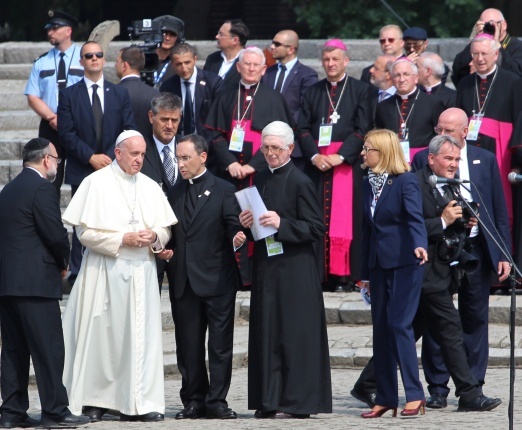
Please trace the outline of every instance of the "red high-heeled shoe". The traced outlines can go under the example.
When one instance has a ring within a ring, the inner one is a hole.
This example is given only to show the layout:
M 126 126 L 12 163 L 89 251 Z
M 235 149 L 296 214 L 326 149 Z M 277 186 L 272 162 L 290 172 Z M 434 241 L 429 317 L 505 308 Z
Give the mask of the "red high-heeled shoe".
M 395 407 L 383 407 L 382 409 L 376 410 L 372 410 L 368 412 L 362 413 L 361 416 L 363 418 L 378 418 L 388 411 L 391 410 L 393 411 L 393 417 L 397 417 L 397 408 Z
M 425 400 L 421 400 L 419 405 L 415 408 L 411 409 L 406 408 L 401 411 L 401 416 L 415 416 L 419 414 L 419 411 L 421 415 L 425 415 L 425 408 L 426 400 L 424 399 Z

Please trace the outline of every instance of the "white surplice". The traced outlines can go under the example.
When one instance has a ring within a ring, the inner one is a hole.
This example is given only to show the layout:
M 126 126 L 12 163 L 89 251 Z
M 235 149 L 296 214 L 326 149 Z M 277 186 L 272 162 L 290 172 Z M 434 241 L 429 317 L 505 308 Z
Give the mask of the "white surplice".
M 116 410 L 128 415 L 141 415 L 151 412 L 165 412 L 161 313 L 154 256 L 151 247 L 121 247 L 123 233 L 151 228 L 157 235 L 163 247 L 170 239 L 170 226 L 178 222 L 159 185 L 141 173 L 130 177 L 115 163 L 88 176 L 81 184 L 63 215 L 64 222 L 76 226 L 79 239 L 86 248 L 80 270 L 68 300 L 63 319 L 65 350 L 65 361 L 63 381 L 69 395 L 69 407 L 72 413 L 80 415 L 83 406 L 92 406 Z

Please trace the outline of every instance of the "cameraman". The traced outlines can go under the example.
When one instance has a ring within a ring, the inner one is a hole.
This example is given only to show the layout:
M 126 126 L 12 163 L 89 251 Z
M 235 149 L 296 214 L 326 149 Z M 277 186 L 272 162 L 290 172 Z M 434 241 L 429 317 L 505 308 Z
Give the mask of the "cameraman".
M 422 193 L 423 212 L 428 236 L 428 261 L 425 266 L 421 296 L 418 309 L 413 324 L 416 339 L 418 339 L 429 329 L 439 343 L 444 362 L 456 387 L 456 396 L 460 396 L 458 411 L 489 411 L 500 405 L 501 399 L 484 396 L 478 380 L 472 373 L 468 365 L 466 352 L 463 341 L 463 332 L 459 314 L 454 305 L 450 288 L 453 284 L 451 261 L 443 263 L 435 256 L 439 246 L 446 246 L 445 239 L 456 232 L 460 233 L 465 226 L 457 220 L 462 218 L 463 208 L 457 205 L 452 190 L 440 190 L 431 186 L 428 179 L 433 175 L 446 178 L 454 178 L 457 172 L 461 155 L 460 143 L 448 135 L 440 135 L 433 138 L 429 145 L 428 164 L 416 172 Z M 374 400 L 375 378 L 372 360 L 362 372 L 351 393 L 356 398 L 368 404 Z M 470 220 L 470 224 L 476 224 L 476 220 Z
M 153 22 L 158 25 L 162 33 L 163 39 L 161 45 L 157 48 L 156 53 L 158 57 L 158 63 L 157 68 L 154 74 L 154 88 L 159 89 L 162 83 L 175 74 L 170 59 L 170 54 L 173 47 L 178 44 L 185 41 L 184 32 L 184 21 L 176 17 L 169 15 L 164 15 L 154 18 Z

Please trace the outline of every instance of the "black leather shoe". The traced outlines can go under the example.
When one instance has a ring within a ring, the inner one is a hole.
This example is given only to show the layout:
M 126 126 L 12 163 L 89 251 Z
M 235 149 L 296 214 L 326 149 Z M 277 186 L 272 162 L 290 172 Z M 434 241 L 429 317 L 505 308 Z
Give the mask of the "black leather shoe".
M 75 427 L 83 425 L 90 423 L 90 418 L 86 416 L 78 416 L 71 414 L 63 417 L 57 420 L 55 420 L 48 418 L 41 418 L 41 427 L 46 428 L 62 428 Z
M 462 399 L 459 400 L 459 404 L 458 409 L 459 412 L 474 411 L 488 411 L 492 410 L 497 407 L 502 403 L 502 400 L 498 398 L 490 398 L 486 396 L 482 395 L 471 401 L 462 401 Z
M 105 408 L 101 408 L 87 406 L 83 408 L 83 413 L 82 415 L 89 417 L 92 423 L 101 421 L 103 416 L 107 411 L 107 409 Z
M 164 419 L 164 415 L 158 412 L 151 412 L 146 414 L 138 416 L 138 421 L 145 422 L 152 422 L 163 421 Z
M 279 411 L 275 413 L 274 418 L 275 419 L 305 419 L 310 418 L 310 414 L 293 414 Z
M 195 419 L 204 417 L 205 415 L 202 410 L 197 408 L 193 406 L 188 406 L 178 413 L 176 414 L 175 419 Z
M 219 408 L 211 409 L 207 409 L 207 414 L 206 414 L 208 419 L 235 419 L 237 418 L 237 414 L 231 408 L 221 407 Z
M 427 399 L 426 403 L 426 407 L 434 409 L 442 409 L 447 407 L 447 400 L 446 396 L 443 395 L 438 393 L 434 393 Z
M 374 393 L 365 392 L 357 390 L 355 388 L 350 391 L 351 396 L 364 403 L 369 407 L 372 408 L 375 406 L 375 402 L 376 394 Z
M 131 422 L 133 422 L 138 421 L 139 417 L 138 415 L 128 415 L 121 413 L 120 414 L 120 421 Z
M 40 426 L 40 421 L 32 418 L 28 416 L 20 419 L 0 419 L 0 428 L 25 428 L 36 427 Z
M 257 419 L 263 419 L 274 418 L 276 411 L 266 411 L 256 410 L 254 414 L 254 417 Z

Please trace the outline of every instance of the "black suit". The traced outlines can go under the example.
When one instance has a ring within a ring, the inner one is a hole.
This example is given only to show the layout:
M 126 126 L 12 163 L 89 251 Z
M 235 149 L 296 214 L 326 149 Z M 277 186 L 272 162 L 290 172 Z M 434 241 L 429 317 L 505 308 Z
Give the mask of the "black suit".
M 29 406 L 28 399 L 28 389 L 30 357 L 33 361 L 42 407 L 42 417 L 58 419 L 69 414 L 67 394 L 62 382 L 64 359 L 64 347 L 59 302 L 62 296 L 61 271 L 67 268 L 69 257 L 69 246 L 67 232 L 62 223 L 58 196 L 52 184 L 30 168 L 25 168 L 16 178 L 4 187 L 0 195 L 0 294 L 0 310 L 2 345 L 1 359 L 2 421 L 18 421 L 23 419 Z
M 134 112 L 134 118 L 136 125 L 136 130 L 140 132 L 143 136 L 150 132 L 151 126 L 148 114 L 151 107 L 151 100 L 160 93 L 159 91 L 146 84 L 137 76 L 130 76 L 121 80 L 119 86 L 126 88 L 128 92 L 133 112 Z
M 178 366 L 182 375 L 181 399 L 184 405 L 210 409 L 227 406 L 226 397 L 230 384 L 232 365 L 233 331 L 236 290 L 241 286 L 241 280 L 234 253 L 232 241 L 234 236 L 241 228 L 238 219 L 240 210 L 234 194 L 236 188 L 225 181 L 215 177 L 208 171 L 191 185 L 187 179 L 169 189 L 168 199 L 179 221 L 173 228 L 172 242 L 174 250 L 173 265 L 169 266 L 174 283 L 169 286 L 173 317 L 175 322 Z M 205 364 L 205 336 L 208 327 L 208 346 L 210 385 Z M 196 203 L 192 211 L 189 200 L 192 194 Z
M 238 57 L 234 62 L 229 70 L 223 78 L 223 89 L 233 88 L 237 88 L 241 77 L 236 66 L 238 61 Z M 204 66 L 203 70 L 212 72 L 218 75 L 223 62 L 223 58 L 220 51 L 216 51 L 208 56 L 207 57 Z
M 195 67 L 196 75 L 196 80 L 193 103 L 194 103 L 196 132 L 197 134 L 204 137 L 208 141 L 210 137 L 210 131 L 204 126 L 208 112 L 212 103 L 220 92 L 223 85 L 223 80 L 216 74 Z M 160 92 L 169 92 L 174 94 L 182 99 L 181 79 L 178 75 L 174 75 L 162 84 L 160 88 Z M 184 120 L 182 118 L 180 126 L 181 135 L 191 134 L 187 133 L 183 129 Z
M 448 87 L 442 82 L 437 85 L 431 88 L 429 95 L 441 101 L 443 106 L 444 110 L 456 106 L 456 95 L 457 95 L 456 91 Z M 424 87 L 420 87 L 421 91 L 427 92 Z
M 481 392 L 478 381 L 472 374 L 467 362 L 466 352 L 463 341 L 463 336 L 459 313 L 454 307 L 450 288 L 452 284 L 452 275 L 450 266 L 439 261 L 436 257 L 437 249 L 441 245 L 442 237 L 452 231 L 458 231 L 460 227 L 455 223 L 444 230 L 440 216 L 444 208 L 454 196 L 442 196 L 438 190 L 432 188 L 427 180 L 432 172 L 428 166 L 416 172 L 422 195 L 423 213 L 425 220 L 428 237 L 428 260 L 425 265 L 421 296 L 418 309 L 413 324 L 416 341 L 420 338 L 429 326 L 441 345 L 441 351 L 446 365 L 456 386 L 456 395 L 461 397 L 462 401 L 471 401 L 480 396 Z M 361 374 L 355 385 L 356 390 L 368 392 L 375 391 L 375 371 L 372 359 Z

